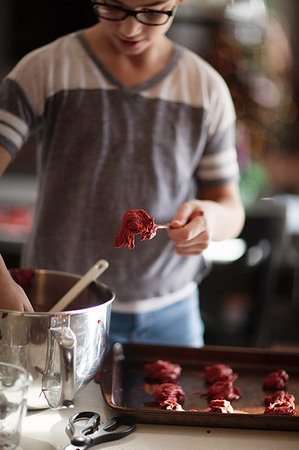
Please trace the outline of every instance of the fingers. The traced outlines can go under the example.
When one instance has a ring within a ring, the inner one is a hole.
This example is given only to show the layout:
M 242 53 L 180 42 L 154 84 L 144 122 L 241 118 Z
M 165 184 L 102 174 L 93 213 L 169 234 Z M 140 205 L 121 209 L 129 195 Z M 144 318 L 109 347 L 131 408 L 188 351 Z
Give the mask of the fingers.
M 195 238 L 199 235 L 207 230 L 207 226 L 203 211 L 196 211 L 188 216 L 187 220 L 175 219 L 170 223 L 170 228 L 168 231 L 169 236 L 175 243 L 180 242 L 186 242 L 190 241 Z M 184 223 L 184 225 L 181 224 Z
M 208 247 L 210 240 L 210 235 L 208 231 L 207 222 L 203 210 L 194 210 L 194 206 L 188 202 L 180 207 L 176 216 L 170 224 L 171 228 L 168 233 L 176 248 L 176 252 L 182 256 L 199 255 Z
M 193 205 L 192 202 L 188 202 L 184 204 L 179 208 L 177 213 L 170 225 L 171 228 L 176 229 L 183 227 L 193 220 L 196 216 L 201 216 L 205 213 L 201 210 L 195 210 Z
M 24 312 L 34 312 L 34 310 L 30 302 L 26 302 L 24 305 Z
M 198 235 L 194 238 L 189 240 L 181 241 L 174 241 L 174 244 L 176 248 L 176 252 L 181 255 L 189 256 L 190 255 L 197 255 L 202 254 L 202 253 L 208 246 L 210 242 L 209 238 L 208 233 L 205 232 Z
M 34 312 L 34 310 L 30 301 L 21 286 L 14 282 L 14 290 L 12 294 L 11 295 L 11 301 L 9 309 L 11 309 L 15 311 L 28 312 Z
M 32 305 L 30 301 L 22 288 L 19 286 L 21 288 L 20 291 L 20 296 L 19 301 L 22 302 L 22 305 L 24 312 L 34 312 L 33 306 Z

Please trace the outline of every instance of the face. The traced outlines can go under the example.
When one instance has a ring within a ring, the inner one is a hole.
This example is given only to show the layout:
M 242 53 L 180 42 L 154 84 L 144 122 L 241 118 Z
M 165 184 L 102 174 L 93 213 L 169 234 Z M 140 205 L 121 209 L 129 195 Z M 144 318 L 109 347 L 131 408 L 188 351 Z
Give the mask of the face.
M 153 26 L 145 25 L 139 22 L 133 16 L 129 16 L 122 21 L 111 21 L 100 18 L 100 26 L 111 47 L 119 53 L 130 56 L 141 54 L 154 44 L 158 44 L 162 37 L 163 38 L 170 27 L 174 17 L 170 17 L 166 24 L 157 26 Z M 117 6 L 132 11 L 144 10 L 148 9 L 156 11 L 171 11 L 179 4 L 186 0 L 105 0 L 106 5 Z

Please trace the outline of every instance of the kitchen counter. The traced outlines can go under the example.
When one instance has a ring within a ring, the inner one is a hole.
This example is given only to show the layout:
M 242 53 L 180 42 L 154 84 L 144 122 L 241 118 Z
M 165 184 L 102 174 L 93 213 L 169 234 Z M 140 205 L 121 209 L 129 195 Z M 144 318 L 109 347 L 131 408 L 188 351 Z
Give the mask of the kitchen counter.
M 245 450 L 299 450 L 299 432 L 294 432 L 212 428 L 196 427 L 137 424 L 136 432 L 120 440 L 91 447 L 95 450 L 105 448 L 120 450 L 158 450 L 168 448 L 172 450 L 180 449 L 197 450 L 201 448 L 207 450 L 229 450 L 233 448 Z M 76 395 L 75 407 L 71 409 L 28 411 L 27 415 L 24 420 L 21 439 L 18 450 L 61 450 L 68 444 L 69 440 L 65 432 L 65 428 L 69 417 L 77 411 L 91 410 L 101 414 L 101 421 L 107 421 L 111 416 L 111 412 L 104 402 L 99 385 L 93 381 Z

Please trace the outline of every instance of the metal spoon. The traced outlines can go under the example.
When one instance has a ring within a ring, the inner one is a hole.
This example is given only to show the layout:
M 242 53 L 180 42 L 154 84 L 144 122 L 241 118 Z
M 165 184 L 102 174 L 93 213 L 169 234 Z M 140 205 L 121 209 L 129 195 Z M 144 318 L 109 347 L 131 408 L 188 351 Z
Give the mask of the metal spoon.
M 204 212 L 202 211 L 197 211 L 193 213 L 189 219 L 187 223 L 191 222 L 195 217 L 199 216 L 203 216 L 204 214 Z M 158 227 L 156 228 L 161 229 L 172 229 L 172 227 L 168 224 L 169 225 L 161 224 L 156 226 Z
M 162 225 L 157 225 L 157 228 L 162 229 L 168 229 L 171 227 L 168 225 L 160 224 Z

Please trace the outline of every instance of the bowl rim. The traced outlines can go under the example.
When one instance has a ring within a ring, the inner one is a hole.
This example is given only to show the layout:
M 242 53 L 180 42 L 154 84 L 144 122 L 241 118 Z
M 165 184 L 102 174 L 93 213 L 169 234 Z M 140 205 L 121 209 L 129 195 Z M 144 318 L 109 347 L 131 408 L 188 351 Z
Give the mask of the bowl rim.
M 102 306 L 106 307 L 110 305 L 115 299 L 115 292 L 104 283 L 97 280 L 95 280 L 90 284 L 94 283 L 103 287 L 111 293 L 111 298 L 103 303 L 85 308 L 82 308 L 68 311 L 50 312 L 45 311 L 37 312 L 16 311 L 4 309 L 0 309 L 0 316 L 1 314 L 3 319 L 7 314 L 15 316 L 28 317 L 34 317 L 41 316 L 50 317 L 59 315 L 59 316 L 63 315 L 67 316 L 74 315 L 93 310 Z M 79 280 L 82 276 L 78 274 L 49 269 L 33 269 L 35 273 L 43 273 L 57 275 L 65 276 L 69 276 L 75 279 Z

